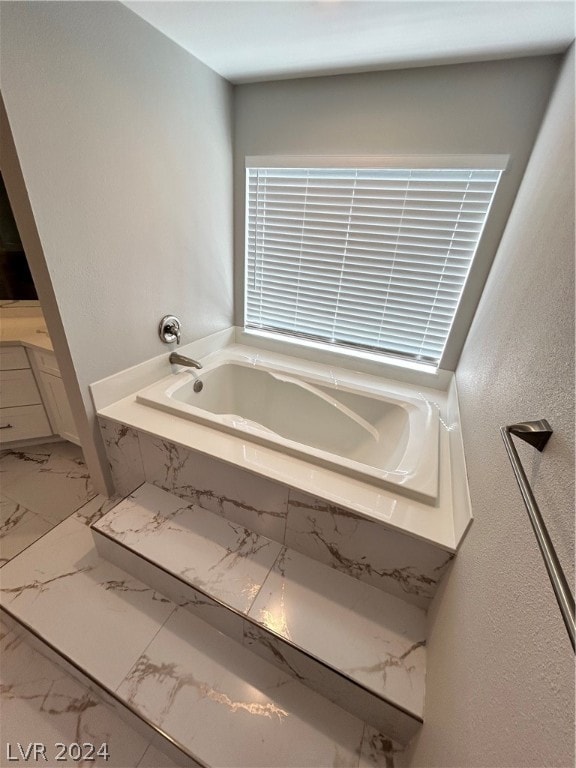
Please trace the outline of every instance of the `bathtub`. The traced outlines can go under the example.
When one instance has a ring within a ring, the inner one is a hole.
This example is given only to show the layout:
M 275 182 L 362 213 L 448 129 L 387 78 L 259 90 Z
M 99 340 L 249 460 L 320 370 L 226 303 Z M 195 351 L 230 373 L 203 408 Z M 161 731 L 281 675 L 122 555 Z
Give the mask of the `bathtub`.
M 439 411 L 425 396 L 413 390 L 370 376 L 234 344 L 202 359 L 202 371 L 175 366 L 179 371 L 136 394 L 138 402 L 224 431 L 370 483 L 433 504 L 438 500 L 439 450 Z M 202 381 L 202 391 L 195 391 L 194 383 Z

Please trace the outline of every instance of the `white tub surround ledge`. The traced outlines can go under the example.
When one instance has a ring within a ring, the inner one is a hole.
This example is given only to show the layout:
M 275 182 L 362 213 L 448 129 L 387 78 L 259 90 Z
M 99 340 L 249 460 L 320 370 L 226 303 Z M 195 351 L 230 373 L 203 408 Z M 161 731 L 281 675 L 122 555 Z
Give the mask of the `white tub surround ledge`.
M 271 353 L 261 348 L 251 350 L 234 342 L 236 338 L 246 338 L 240 329 L 228 329 L 178 349 L 181 353 L 200 360 L 209 373 L 211 361 L 224 354 L 241 356 L 255 367 L 273 362 L 280 373 L 291 377 L 296 369 L 305 365 L 309 381 L 330 383 L 335 377 L 344 386 L 359 385 L 367 390 L 378 388 L 413 402 L 421 402 L 437 419 L 437 438 L 430 432 L 422 437 L 429 443 L 438 440 L 437 457 L 427 457 L 435 478 L 423 494 L 401 484 L 384 486 L 293 454 L 291 448 L 263 441 L 262 435 L 234 434 L 220 427 L 173 414 L 173 403 L 151 407 L 138 399 L 150 399 L 151 388 L 160 393 L 177 381 L 192 381 L 190 371 L 168 364 L 169 350 L 159 357 L 92 385 L 92 396 L 100 419 L 111 465 L 120 492 L 128 493 L 146 480 L 182 496 L 192 496 L 197 477 L 180 482 L 195 462 L 213 473 L 216 469 L 229 473 L 231 485 L 257 486 L 275 501 L 263 509 L 244 500 L 244 515 L 270 523 L 262 529 L 252 524 L 253 529 L 283 543 L 288 530 L 299 530 L 290 521 L 290 514 L 298 505 L 314 509 L 316 519 L 324 513 L 337 513 L 343 521 L 347 512 L 356 528 L 362 520 L 378 524 L 378 528 L 429 544 L 447 553 L 455 553 L 471 521 L 455 383 L 451 381 L 447 390 L 375 377 L 374 364 L 369 374 L 278 354 L 276 342 Z M 218 503 L 216 489 L 212 488 L 212 503 L 233 505 L 224 492 Z M 442 371 L 441 382 L 446 384 L 446 374 Z M 196 501 L 206 507 L 206 498 Z M 196 491 L 208 489 L 196 484 Z M 183 464 L 179 471 L 174 461 Z

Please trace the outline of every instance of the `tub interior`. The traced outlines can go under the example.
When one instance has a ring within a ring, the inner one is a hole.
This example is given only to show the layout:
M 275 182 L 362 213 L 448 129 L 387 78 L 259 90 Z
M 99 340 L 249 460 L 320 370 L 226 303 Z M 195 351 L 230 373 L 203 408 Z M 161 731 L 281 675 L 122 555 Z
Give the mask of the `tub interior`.
M 409 437 L 409 416 L 406 408 L 390 401 L 366 397 L 332 387 L 313 384 L 315 392 L 305 389 L 306 385 L 276 377 L 267 371 L 228 362 L 198 376 L 204 384 L 202 392 L 193 392 L 194 377 L 173 392 L 172 399 L 217 415 L 237 415 L 239 428 L 243 420 L 260 426 L 285 439 L 351 460 L 376 467 L 393 469 L 397 466 L 405 452 Z
M 438 450 L 439 430 L 438 412 L 429 400 L 417 390 L 407 391 L 375 377 L 303 361 L 274 353 L 266 353 L 266 357 L 248 347 L 234 345 L 218 351 L 201 360 L 205 367 L 198 371 L 184 369 L 138 392 L 136 398 L 137 402 L 277 450 L 308 462 L 310 476 L 314 476 L 314 465 L 325 467 L 384 488 L 397 490 L 427 503 L 436 503 L 438 492 L 439 462 Z M 198 379 L 204 384 L 200 392 L 193 391 Z

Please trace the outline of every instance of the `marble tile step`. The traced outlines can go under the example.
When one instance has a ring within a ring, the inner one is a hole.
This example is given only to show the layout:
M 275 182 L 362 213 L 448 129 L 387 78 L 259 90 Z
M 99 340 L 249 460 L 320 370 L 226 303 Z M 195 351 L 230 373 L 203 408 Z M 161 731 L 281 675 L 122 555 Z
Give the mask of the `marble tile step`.
M 332 701 L 405 744 L 422 724 L 425 681 L 426 615 L 422 609 L 309 558 L 152 485 L 144 484 L 91 527 L 99 554 L 200 617 Z
M 348 766 L 352 768 L 399 768 L 403 758 L 401 747 L 369 725 L 325 699 L 229 637 L 98 555 L 88 528 L 79 520 L 68 518 L 3 567 L 0 605 L 2 612 L 49 648 L 52 653 L 89 680 L 122 718 L 127 714 L 154 730 L 160 750 L 169 743 L 181 754 L 177 764 L 229 768 L 265 766 L 270 768 Z
M 99 694 L 99 690 L 76 669 L 70 667 L 62 658 L 5 613 L 5 609 L 0 609 L 0 708 L 2 719 L 0 754 L 5 756 L 6 763 L 0 759 L 0 765 L 12 765 L 11 761 L 30 764 L 46 763 L 50 765 L 88 765 L 103 768 L 202 768 L 196 763 L 172 747 L 169 752 L 156 745 L 161 743 L 153 730 L 130 726 L 126 721 L 128 717 L 119 717 L 118 705 Z M 33 741 L 45 746 L 45 758 L 29 756 L 28 760 L 23 760 L 17 745 L 26 745 Z M 94 744 L 94 754 L 89 746 L 82 749 L 88 760 L 80 760 L 76 748 L 71 748 L 72 754 L 59 754 L 54 745 L 58 742 L 65 744 Z

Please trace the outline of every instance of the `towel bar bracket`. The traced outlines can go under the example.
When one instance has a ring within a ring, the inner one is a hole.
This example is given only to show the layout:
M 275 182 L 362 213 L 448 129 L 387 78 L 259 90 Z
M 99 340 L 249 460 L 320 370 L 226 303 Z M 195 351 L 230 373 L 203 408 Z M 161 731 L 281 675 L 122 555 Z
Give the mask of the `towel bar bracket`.
M 500 430 L 513 470 L 551 582 L 573 649 L 576 650 L 576 629 L 574 597 L 559 561 L 530 485 L 513 442 L 511 435 L 514 435 L 532 445 L 539 451 L 543 450 L 553 432 L 549 423 L 545 419 L 537 421 L 524 422 L 503 427 Z
M 543 419 L 536 421 L 526 422 L 510 425 L 505 428 L 511 433 L 534 447 L 539 451 L 542 452 L 553 432 L 551 427 L 547 420 Z

